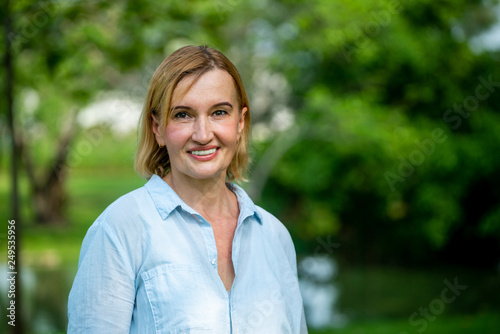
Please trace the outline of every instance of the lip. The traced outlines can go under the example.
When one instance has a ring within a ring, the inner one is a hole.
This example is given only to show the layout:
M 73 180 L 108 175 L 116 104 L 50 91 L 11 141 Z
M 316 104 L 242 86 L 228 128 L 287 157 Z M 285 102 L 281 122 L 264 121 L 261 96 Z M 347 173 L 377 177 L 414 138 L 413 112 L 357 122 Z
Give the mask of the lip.
M 194 147 L 187 151 L 188 155 L 192 158 L 198 161 L 208 161 L 214 159 L 217 155 L 219 150 L 219 146 L 211 145 L 213 146 L 195 147 Z M 202 151 L 209 150 L 211 149 L 216 149 L 214 153 L 207 155 L 201 156 L 190 153 L 193 151 Z
M 220 148 L 216 145 L 209 145 L 207 146 L 203 146 L 193 147 L 188 150 L 188 153 L 194 151 L 201 151 L 213 149 L 217 149 Z

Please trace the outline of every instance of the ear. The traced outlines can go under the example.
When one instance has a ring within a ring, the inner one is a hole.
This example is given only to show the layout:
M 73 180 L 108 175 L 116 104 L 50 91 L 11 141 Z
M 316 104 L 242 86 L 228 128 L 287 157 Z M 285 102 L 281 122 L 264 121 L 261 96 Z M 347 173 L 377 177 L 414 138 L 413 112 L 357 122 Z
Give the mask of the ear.
M 155 135 L 156 140 L 159 146 L 165 146 L 165 142 L 161 133 L 159 130 L 159 125 L 154 116 L 155 115 L 151 115 L 152 123 L 152 130 Z
M 242 131 L 243 131 L 245 124 L 245 118 L 247 111 L 248 113 L 248 109 L 247 107 L 243 107 L 241 111 L 239 116 L 238 127 L 238 140 L 240 139 Z

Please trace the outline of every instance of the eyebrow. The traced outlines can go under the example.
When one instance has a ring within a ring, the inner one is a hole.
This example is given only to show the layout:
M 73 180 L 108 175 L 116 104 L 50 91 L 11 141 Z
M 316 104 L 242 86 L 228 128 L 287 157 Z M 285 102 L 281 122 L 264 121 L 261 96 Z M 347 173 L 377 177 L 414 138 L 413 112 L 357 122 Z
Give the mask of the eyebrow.
M 180 106 L 176 106 L 172 108 L 171 107 L 171 111 L 180 110 L 193 110 L 193 108 L 188 106 L 178 105 Z M 228 106 L 231 108 L 233 108 L 233 106 L 231 103 L 227 102 L 221 102 L 216 104 L 215 104 L 209 109 L 211 109 L 222 106 Z

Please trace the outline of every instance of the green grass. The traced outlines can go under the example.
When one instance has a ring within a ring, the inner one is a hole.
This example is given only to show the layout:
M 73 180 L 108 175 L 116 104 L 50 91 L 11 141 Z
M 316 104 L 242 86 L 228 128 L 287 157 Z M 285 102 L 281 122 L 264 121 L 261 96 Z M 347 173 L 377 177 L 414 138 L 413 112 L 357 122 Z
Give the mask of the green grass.
M 86 232 L 90 226 L 106 207 L 121 196 L 143 185 L 145 181 L 140 178 L 129 167 L 129 171 L 121 169 L 79 170 L 74 170 L 68 183 L 68 190 L 71 195 L 68 205 L 68 221 L 67 226 L 57 227 L 39 227 L 33 226 L 26 230 L 23 250 L 36 253 L 43 250 L 51 250 L 56 254 L 60 254 L 62 263 L 76 263 L 81 243 Z
M 121 196 L 145 184 L 145 180 L 141 179 L 130 167 L 126 169 L 112 168 L 96 170 L 98 169 L 77 170 L 73 173 L 69 182 L 68 189 L 72 195 L 69 202 L 68 214 L 71 225 L 79 227 L 85 226 L 87 229 L 90 225 L 104 209 Z
M 70 266 L 76 269 L 81 243 L 89 227 L 107 206 L 121 196 L 143 185 L 145 181 L 135 174 L 131 167 L 125 168 L 83 168 L 72 170 L 67 184 L 67 188 L 70 195 L 67 211 L 68 222 L 62 226 L 38 226 L 33 221 L 33 214 L 30 209 L 30 204 L 28 200 L 28 185 L 25 179 L 21 178 L 22 218 L 22 240 L 17 240 L 22 250 L 20 260 L 26 265 L 47 267 Z M 0 190 L 0 200 L 8 203 L 7 183 L 2 181 L 2 186 Z M 2 206 L 1 214 L 8 218 L 7 206 Z M 0 255 L 2 259 L 6 258 L 5 249 L 0 249 Z M 5 233 L 0 236 L 5 239 Z M 6 180 L 5 175 L 1 178 Z
M 500 331 L 500 318 L 499 314 L 487 313 L 483 314 L 449 317 L 445 316 L 439 316 L 432 322 L 428 322 L 426 329 L 422 326 L 411 326 L 407 320 L 383 320 L 351 324 L 343 328 L 339 328 L 319 331 L 310 329 L 309 334 L 325 334 L 329 333 L 338 334 L 411 334 L 415 333 L 436 334 L 498 334 Z

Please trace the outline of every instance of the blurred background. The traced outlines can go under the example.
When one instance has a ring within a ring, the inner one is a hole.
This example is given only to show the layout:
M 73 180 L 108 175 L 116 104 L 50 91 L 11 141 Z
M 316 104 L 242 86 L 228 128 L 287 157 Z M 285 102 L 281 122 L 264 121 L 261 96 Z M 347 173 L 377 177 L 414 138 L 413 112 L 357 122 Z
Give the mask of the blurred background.
M 250 181 L 244 186 L 255 202 L 277 216 L 288 227 L 296 246 L 300 281 L 310 333 L 428 333 L 500 333 L 500 7 L 497 0 L 382 0 L 364 1 L 306 0 L 100 1 L 57 0 L 45 1 L 6 0 L 0 9 L 3 23 L 2 44 L 0 137 L 1 271 L 6 278 L 8 220 L 16 219 L 17 265 L 18 273 L 16 327 L 6 326 L 8 280 L 0 279 L 1 332 L 32 333 L 65 333 L 67 297 L 76 272 L 81 240 L 97 216 L 116 198 L 146 183 L 133 170 L 138 117 L 151 76 L 163 58 L 180 46 L 207 44 L 224 52 L 239 68 L 249 95 L 253 124 Z

